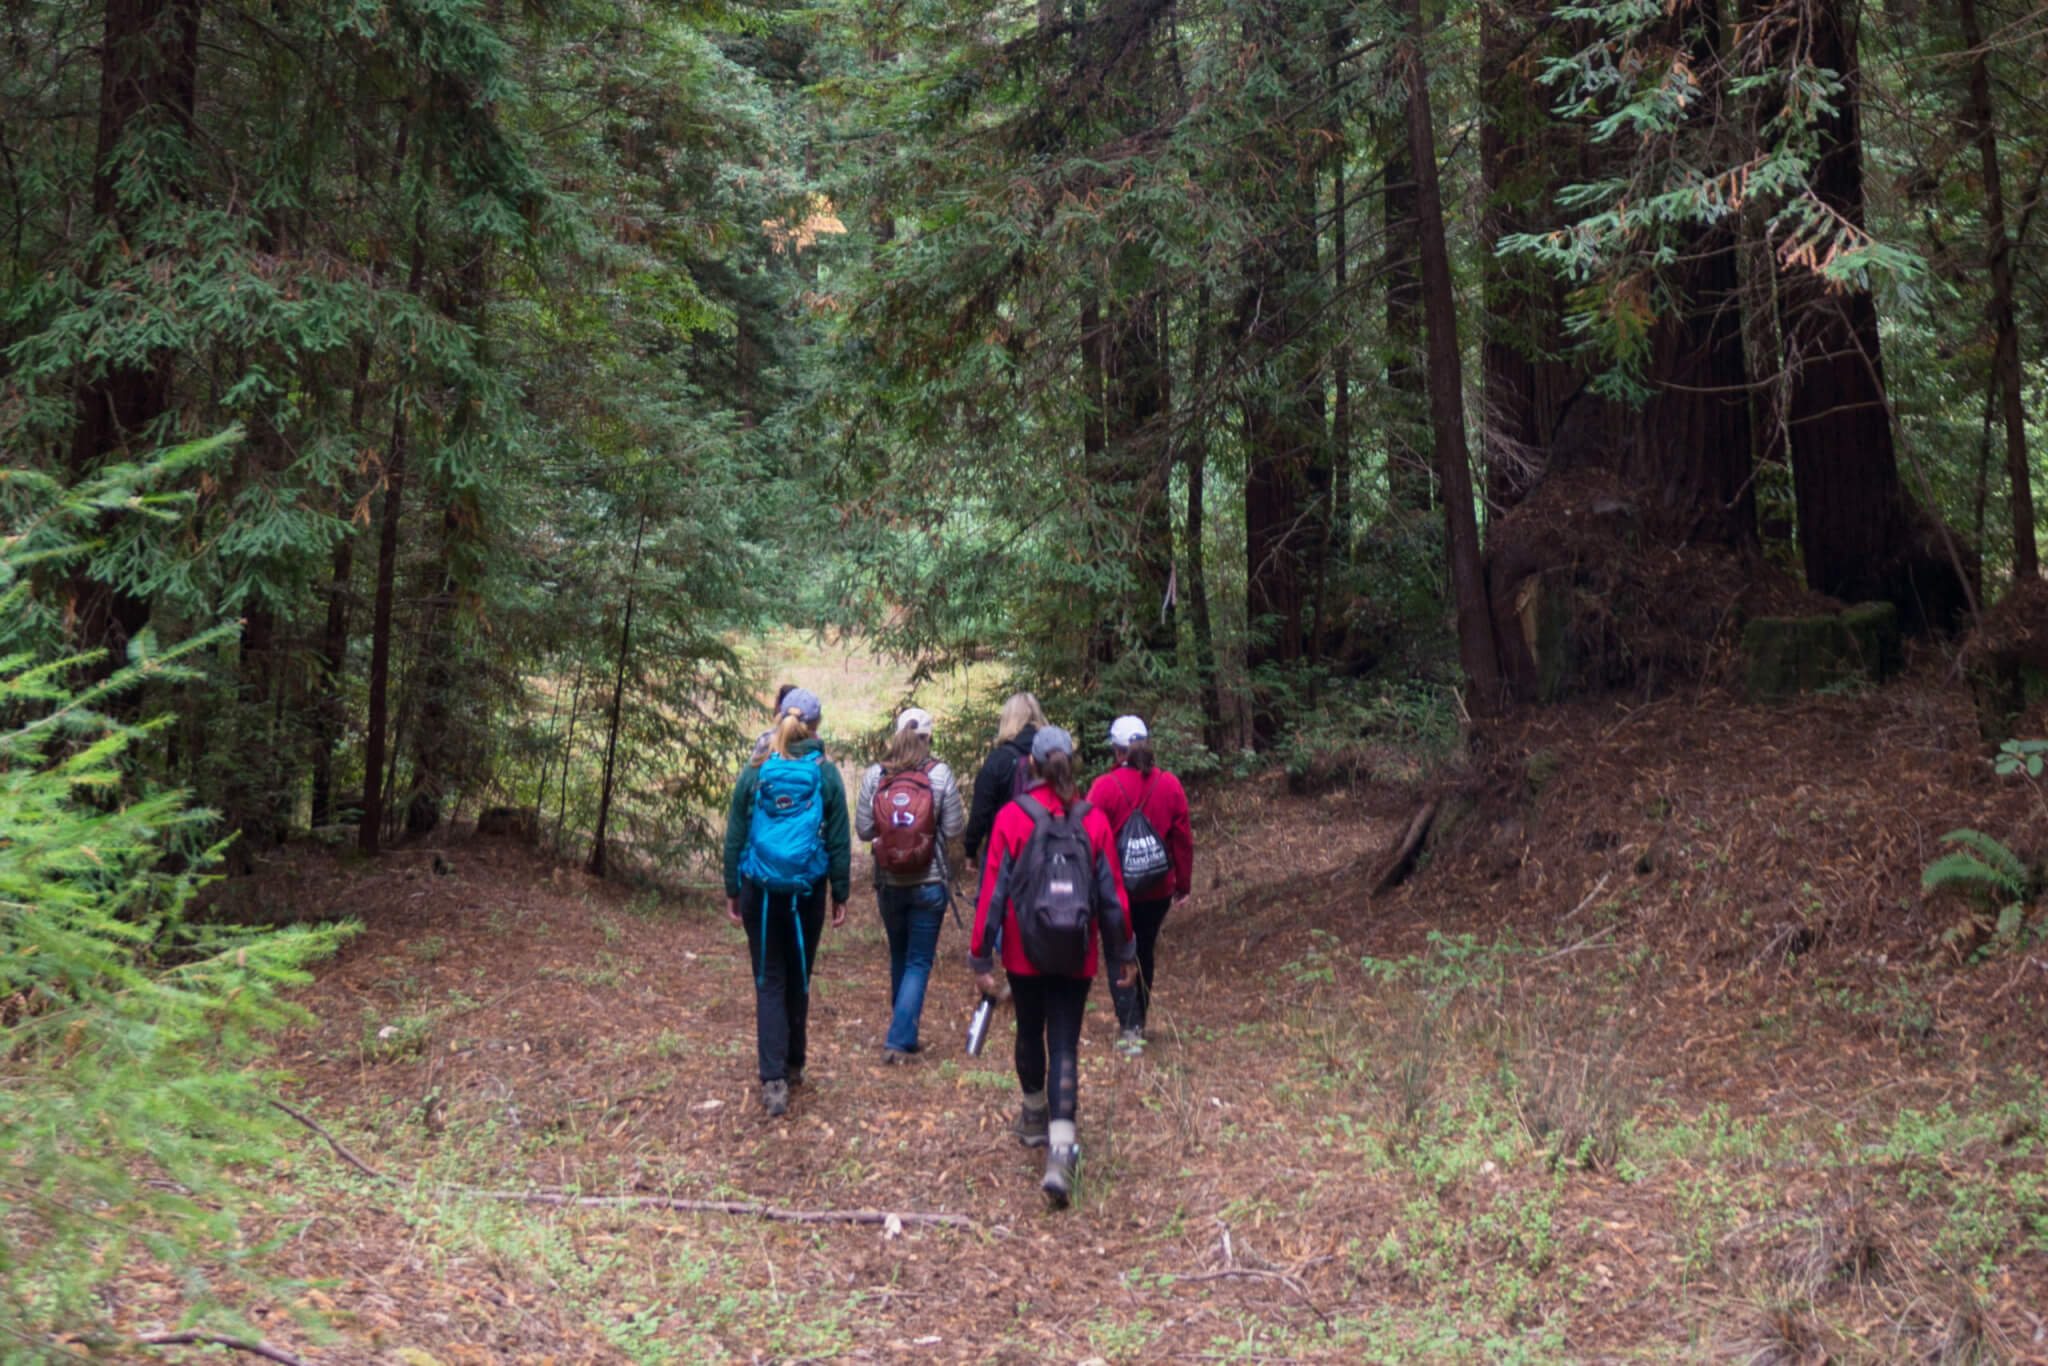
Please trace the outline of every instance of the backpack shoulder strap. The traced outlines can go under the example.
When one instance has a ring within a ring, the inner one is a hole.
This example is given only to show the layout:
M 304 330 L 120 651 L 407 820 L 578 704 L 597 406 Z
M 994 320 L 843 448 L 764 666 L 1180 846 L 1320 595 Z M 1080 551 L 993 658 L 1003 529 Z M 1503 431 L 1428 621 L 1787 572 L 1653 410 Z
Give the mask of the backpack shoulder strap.
M 1021 794 L 1011 800 L 1020 806 L 1033 821 L 1034 833 L 1051 819 L 1049 811 L 1035 798 L 1027 794 Z

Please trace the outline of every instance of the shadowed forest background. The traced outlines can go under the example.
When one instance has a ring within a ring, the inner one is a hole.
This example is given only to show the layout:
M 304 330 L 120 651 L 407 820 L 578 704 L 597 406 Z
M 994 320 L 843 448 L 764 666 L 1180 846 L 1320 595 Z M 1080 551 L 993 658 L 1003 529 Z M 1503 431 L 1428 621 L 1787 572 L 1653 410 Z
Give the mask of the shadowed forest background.
M 1012 687 L 1094 744 L 1111 716 L 1150 718 L 1163 762 L 1188 779 L 1209 874 L 1183 927 L 1210 1008 L 1251 995 L 1272 1015 L 1190 1017 L 1133 1097 L 1193 1189 L 1217 1191 L 1223 1262 L 1116 1281 L 1127 1311 L 1025 1323 L 1005 1350 L 1109 1359 L 2048 1361 L 2043 916 L 2048 643 L 2032 494 L 2048 372 L 2048 30 L 2038 12 L 1978 0 L 1339 4 L 1336 0 L 0 0 L 0 1361 L 245 1344 L 333 1316 L 332 1265 L 283 1273 L 251 1178 L 298 1141 L 294 1094 L 348 1109 L 358 1145 L 381 1106 L 423 1105 L 408 1142 L 472 1125 L 524 1155 L 434 1179 L 556 1193 L 661 1185 L 610 1148 L 575 1175 L 520 1147 L 503 1110 L 451 1101 L 442 1056 L 492 1046 L 435 1032 L 509 1000 L 432 964 L 513 956 L 587 996 L 727 951 L 704 899 L 715 821 L 776 683 L 800 676 L 823 695 L 832 752 L 863 763 L 909 701 L 939 713 L 937 749 L 968 773 Z M 1395 1181 L 1391 1232 L 1345 1249 L 1340 1220 L 1281 1260 L 1236 1261 L 1228 1229 L 1252 1216 L 1220 1114 L 1256 1098 L 1189 1080 L 1210 1064 L 1317 1098 L 1295 1128 Z M 799 1305 L 818 1331 L 767 1343 L 774 1298 L 723 1308 L 696 1338 L 621 1308 L 606 1278 L 581 1280 L 500 1228 L 494 1257 L 551 1266 L 549 1312 L 585 1315 L 486 1358 L 837 1359 L 900 1350 Z M 1686 1071 L 1664 1092 L 1617 1061 L 1731 1040 L 1889 1071 L 1838 1113 L 1830 1158 L 1769 1130 L 1766 1074 L 1734 1045 L 1747 1102 Z M 1551 1219 L 1606 1181 L 1645 1207 L 1602 1206 L 1610 1229 L 1679 1220 L 1696 1241 L 1653 1253 L 1749 1307 L 1587 1318 L 1620 1276 L 1631 1306 L 1669 1297 L 1668 1272 L 1584 1259 L 1562 1286 Z M 1184 1283 L 1256 1285 L 1284 1302 L 1214 1333 L 1162 1305 Z M 654 1009 L 616 1062 L 708 1066 Z M 416 1315 L 317 1360 L 414 1360 Z M 706 1196 L 788 1203 L 799 1185 L 698 1168 Z M 810 1170 L 808 1193 L 863 1207 L 874 1171 Z M 182 1289 L 146 1314 L 111 1288 L 149 1267 Z M 945 1179 L 890 1206 L 990 1213 Z M 744 1255 L 803 1281 L 829 1257 L 791 1245 Z M 1532 1162 L 1526 1186 L 1487 1205 L 1466 1184 Z M 1173 1188 L 1177 1173 L 1104 1151 L 1098 1169 Z M 572 962 L 522 927 L 529 917 L 584 943 Z M 904 1112 L 875 1079 L 854 1113 Z

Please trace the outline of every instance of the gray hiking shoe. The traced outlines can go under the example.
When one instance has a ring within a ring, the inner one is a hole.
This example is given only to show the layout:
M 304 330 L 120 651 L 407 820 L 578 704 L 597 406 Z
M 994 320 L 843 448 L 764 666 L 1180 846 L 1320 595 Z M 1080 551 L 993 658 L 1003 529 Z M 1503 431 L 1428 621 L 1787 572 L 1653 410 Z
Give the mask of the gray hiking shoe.
M 1045 1168 L 1041 1186 L 1051 1209 L 1064 1209 L 1069 1205 L 1075 1183 L 1079 1154 L 1078 1145 L 1056 1145 L 1048 1148 Z
M 789 1086 L 786 1080 L 763 1082 L 761 1092 L 761 1103 L 767 1114 L 772 1117 L 778 1117 L 787 1114 L 789 1107 Z
M 891 1065 L 906 1065 L 914 1061 L 914 1055 L 910 1051 L 894 1048 L 885 1047 L 882 1055 L 883 1063 Z
M 1020 1107 L 1019 1115 L 1013 1126 L 1013 1132 L 1020 1144 L 1026 1147 L 1041 1147 L 1047 1145 L 1049 1132 L 1049 1106 L 1041 1104 L 1035 1107 L 1027 1100 Z
M 1131 1026 L 1121 1030 L 1116 1046 L 1117 1051 L 1127 1056 L 1137 1056 L 1142 1053 L 1146 1045 L 1145 1033 L 1142 1026 Z

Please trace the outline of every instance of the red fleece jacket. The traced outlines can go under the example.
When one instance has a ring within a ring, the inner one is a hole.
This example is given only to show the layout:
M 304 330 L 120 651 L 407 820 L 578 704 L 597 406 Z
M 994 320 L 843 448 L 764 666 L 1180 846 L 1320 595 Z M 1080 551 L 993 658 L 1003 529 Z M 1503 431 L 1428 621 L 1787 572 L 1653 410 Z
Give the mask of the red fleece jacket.
M 1120 766 L 1097 778 L 1087 794 L 1087 801 L 1105 815 L 1113 832 L 1120 832 L 1130 813 L 1141 805 L 1146 818 L 1167 848 L 1170 864 L 1170 889 L 1162 886 L 1154 897 L 1185 896 L 1191 891 L 1193 846 L 1189 806 L 1182 783 L 1172 773 L 1155 767 L 1148 777 L 1127 766 Z
M 1014 799 L 1001 807 L 992 826 L 969 948 L 969 964 L 976 972 L 991 970 L 993 930 L 1000 923 L 1002 967 L 1022 977 L 1039 975 L 1024 955 L 1015 910 L 1005 896 L 999 913 L 991 905 L 999 888 L 1008 887 L 1011 865 L 1031 838 L 1034 821 Z M 1080 977 L 1093 978 L 1098 967 L 1098 941 L 1106 935 L 1111 939 L 1111 958 L 1119 963 L 1135 955 L 1125 891 L 1109 823 L 1100 811 L 1091 807 L 1082 819 L 1097 865 L 1096 921 L 1091 927 L 1088 951 Z M 1028 793 L 1055 816 L 1064 814 L 1065 807 L 1050 785 L 1038 784 Z

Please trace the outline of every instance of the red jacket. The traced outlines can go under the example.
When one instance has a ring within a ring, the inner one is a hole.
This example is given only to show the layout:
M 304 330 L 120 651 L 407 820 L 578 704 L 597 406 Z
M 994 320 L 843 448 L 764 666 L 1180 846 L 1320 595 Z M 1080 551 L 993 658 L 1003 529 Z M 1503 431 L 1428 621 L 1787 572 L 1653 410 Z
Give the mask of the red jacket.
M 1091 927 L 1088 950 L 1080 977 L 1092 979 L 1097 969 L 1099 938 L 1111 939 L 1111 957 L 1119 963 L 1136 955 L 1120 868 L 1109 823 L 1100 810 L 1090 809 L 1082 818 L 1097 865 L 1096 921 Z M 1010 866 L 1028 842 L 1034 828 L 1032 817 L 1013 799 L 999 809 L 991 831 L 970 942 L 969 964 L 976 973 L 993 970 L 991 937 L 994 927 L 991 905 L 999 889 L 1008 888 Z M 1019 976 L 1039 976 L 1024 954 L 1015 910 L 1005 894 L 1000 915 L 1002 967 Z M 1055 816 L 1064 814 L 1065 807 L 1050 785 L 1038 784 L 1028 794 Z
M 1132 811 L 1142 803 L 1145 816 L 1168 850 L 1170 866 L 1170 895 L 1185 896 L 1191 891 L 1193 843 L 1188 802 L 1182 784 L 1171 772 L 1155 767 L 1148 777 L 1127 766 L 1119 766 L 1097 778 L 1087 794 L 1087 801 L 1103 813 L 1114 832 L 1120 832 Z M 1169 892 L 1163 886 L 1155 895 L 1163 899 Z

